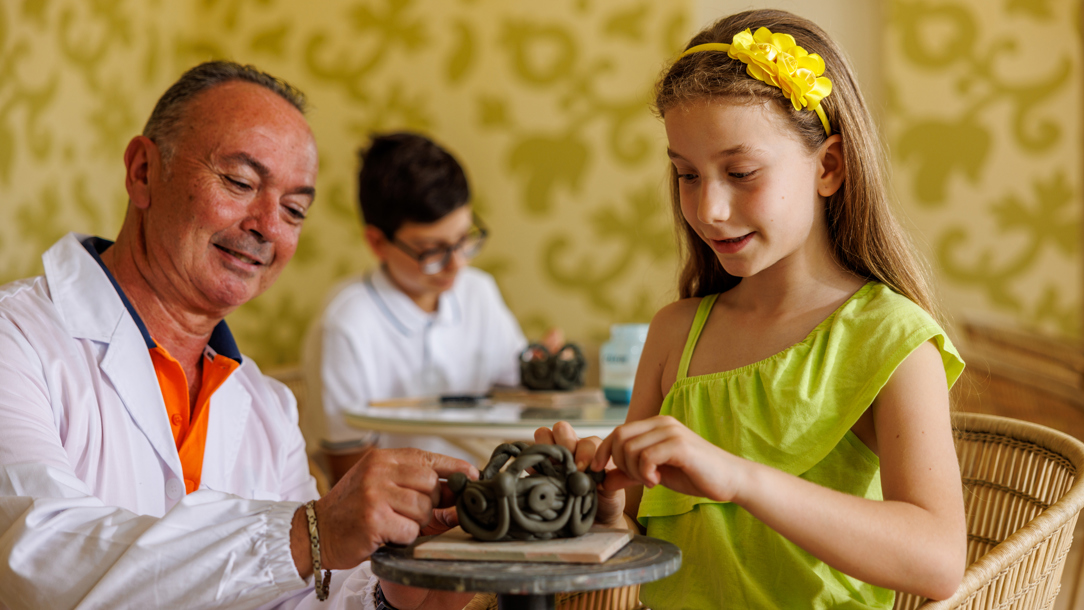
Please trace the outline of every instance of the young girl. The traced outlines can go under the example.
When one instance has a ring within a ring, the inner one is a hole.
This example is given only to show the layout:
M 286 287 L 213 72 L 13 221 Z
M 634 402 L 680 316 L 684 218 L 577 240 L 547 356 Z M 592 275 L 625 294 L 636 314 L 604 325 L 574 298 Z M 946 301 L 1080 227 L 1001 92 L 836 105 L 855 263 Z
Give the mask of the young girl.
M 951 595 L 962 578 L 966 546 L 962 493 L 950 425 L 948 389 L 962 372 L 963 362 L 940 326 L 923 272 L 890 211 L 875 130 L 850 66 L 839 49 L 818 26 L 787 12 L 758 10 L 727 17 L 694 37 L 656 86 L 656 107 L 665 123 L 672 169 L 672 198 L 686 253 L 678 301 L 662 309 L 651 322 L 626 423 L 600 443 L 579 442 L 577 456 L 598 470 L 614 459 L 605 489 L 628 488 L 624 511 L 645 526 L 647 534 L 676 543 L 683 551 L 683 567 L 674 576 L 643 587 L 642 602 L 653 608 L 891 608 L 897 589 L 937 599 Z M 539 440 L 577 446 L 571 427 L 563 423 L 535 435 Z M 620 523 L 621 494 L 606 496 L 600 521 Z

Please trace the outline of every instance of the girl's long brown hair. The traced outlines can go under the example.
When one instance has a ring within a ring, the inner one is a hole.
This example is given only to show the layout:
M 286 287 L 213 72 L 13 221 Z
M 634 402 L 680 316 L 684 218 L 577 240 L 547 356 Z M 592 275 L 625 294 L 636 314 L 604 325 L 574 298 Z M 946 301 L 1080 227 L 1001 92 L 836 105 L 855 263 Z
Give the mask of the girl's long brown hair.
M 842 136 L 845 179 L 840 189 L 826 200 L 826 215 L 832 251 L 839 264 L 860 277 L 880 281 L 940 319 L 931 291 L 926 270 L 891 210 L 884 171 L 884 154 L 875 127 L 849 63 L 839 47 L 814 22 L 781 10 L 753 10 L 725 17 L 693 37 L 685 48 L 711 42 L 730 43 L 736 33 L 766 27 L 773 33 L 789 33 L 807 52 L 819 54 L 826 64 L 825 74 L 833 83 L 832 93 L 821 102 L 834 133 Z M 655 107 L 660 116 L 685 103 L 709 98 L 744 104 L 775 103 L 789 121 L 800 140 L 812 154 L 828 137 L 816 113 L 806 110 L 796 111 L 781 90 L 747 75 L 746 65 L 722 52 L 707 51 L 685 56 L 666 69 L 655 86 Z M 671 167 L 671 201 L 685 260 L 678 284 L 681 299 L 728 291 L 740 280 L 724 271 L 714 252 L 685 221 L 681 211 L 676 171 Z

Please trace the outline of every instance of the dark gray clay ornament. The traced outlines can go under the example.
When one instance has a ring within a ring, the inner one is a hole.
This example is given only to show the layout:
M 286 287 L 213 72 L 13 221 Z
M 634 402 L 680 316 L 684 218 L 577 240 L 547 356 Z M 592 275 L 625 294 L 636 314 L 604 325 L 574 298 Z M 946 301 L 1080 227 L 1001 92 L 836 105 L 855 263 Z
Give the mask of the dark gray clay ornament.
M 580 536 L 587 532 L 593 523 L 597 509 L 597 487 L 606 473 L 578 472 L 571 452 L 563 446 L 518 442 L 497 446 L 478 481 L 470 481 L 463 473 L 455 473 L 447 480 L 457 499 L 456 505 L 461 527 L 476 538 L 485 541 L 518 540 L 546 540 L 554 538 Z M 533 467 L 534 472 L 525 477 L 520 476 Z
M 542 344 L 531 344 L 520 353 L 521 384 L 532 390 L 568 391 L 584 386 L 587 361 L 580 347 L 574 343 L 567 343 L 552 354 Z

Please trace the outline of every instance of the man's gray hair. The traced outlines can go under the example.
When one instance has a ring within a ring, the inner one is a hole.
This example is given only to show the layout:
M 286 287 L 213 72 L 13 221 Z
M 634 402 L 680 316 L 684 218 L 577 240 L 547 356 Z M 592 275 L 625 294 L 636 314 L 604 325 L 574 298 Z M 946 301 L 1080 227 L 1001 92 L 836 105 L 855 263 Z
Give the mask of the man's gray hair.
M 259 85 L 277 94 L 304 114 L 306 109 L 306 100 L 302 91 L 285 82 L 250 65 L 218 60 L 202 63 L 186 71 L 159 99 L 143 130 L 143 135 L 153 141 L 160 148 L 166 173 L 175 151 L 176 138 L 184 122 L 184 113 L 189 102 L 200 93 L 221 84 L 233 81 L 244 81 Z

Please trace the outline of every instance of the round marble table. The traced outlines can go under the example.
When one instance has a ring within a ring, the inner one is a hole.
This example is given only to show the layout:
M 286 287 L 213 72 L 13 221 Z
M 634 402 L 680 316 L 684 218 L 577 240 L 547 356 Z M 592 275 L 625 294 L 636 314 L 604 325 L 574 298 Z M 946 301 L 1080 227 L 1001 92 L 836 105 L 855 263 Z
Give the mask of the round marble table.
M 565 408 L 533 407 L 519 403 L 486 400 L 475 404 L 459 404 L 455 403 L 394 407 L 367 407 L 351 412 L 344 412 L 344 418 L 350 426 L 362 429 L 401 434 L 433 435 L 442 437 L 473 455 L 479 463 L 485 463 L 496 445 L 508 441 L 533 441 L 534 431 L 540 427 L 548 427 L 563 419 L 571 424 L 580 438 L 591 436 L 605 437 L 617 426 L 624 423 L 628 407 L 615 407 L 603 404 L 574 406 Z
M 676 572 L 681 564 L 681 552 L 675 545 L 658 539 L 636 534 L 631 542 L 603 564 L 542 563 L 431 560 L 413 558 L 413 546 L 430 538 L 421 538 L 409 547 L 384 546 L 371 556 L 373 572 L 381 578 L 404 585 L 434 589 L 496 593 L 500 610 L 553 610 L 556 605 L 556 593 L 615 588 L 658 580 Z

